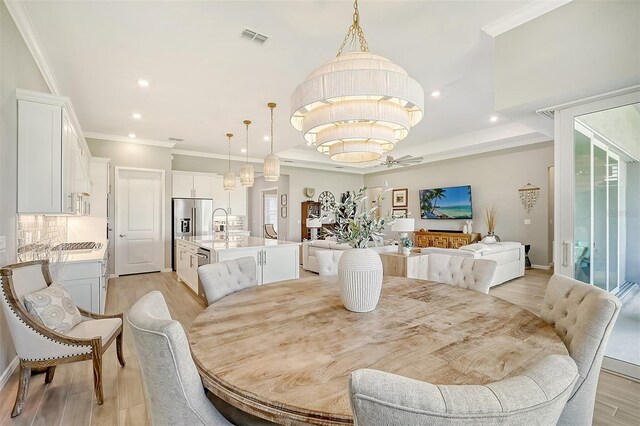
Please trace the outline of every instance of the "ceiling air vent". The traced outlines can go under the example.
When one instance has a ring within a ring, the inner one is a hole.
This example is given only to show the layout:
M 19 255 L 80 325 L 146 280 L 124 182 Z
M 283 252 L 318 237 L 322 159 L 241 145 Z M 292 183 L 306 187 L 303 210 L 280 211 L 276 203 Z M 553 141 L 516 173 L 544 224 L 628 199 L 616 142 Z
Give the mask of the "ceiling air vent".
M 168 140 L 177 142 L 181 142 L 185 140 L 181 138 L 172 137 L 169 137 Z
M 269 36 L 262 34 L 250 29 L 246 28 L 244 28 L 244 29 L 241 33 L 241 37 L 250 41 L 252 41 L 257 44 L 262 45 L 269 39 Z

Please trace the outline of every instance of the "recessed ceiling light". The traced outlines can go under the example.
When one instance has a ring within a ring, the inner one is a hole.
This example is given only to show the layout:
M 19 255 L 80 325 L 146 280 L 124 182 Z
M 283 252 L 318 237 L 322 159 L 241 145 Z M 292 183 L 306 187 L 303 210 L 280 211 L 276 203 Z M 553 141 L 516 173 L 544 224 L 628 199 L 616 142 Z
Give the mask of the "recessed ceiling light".
M 242 148 L 241 151 L 241 153 L 246 153 L 247 152 L 246 148 Z
M 129 133 L 128 136 L 130 138 L 136 138 L 136 134 L 134 133 Z
M 436 90 L 431 92 L 431 96 L 434 98 L 436 98 L 440 97 L 441 93 L 441 92 Z
M 148 87 L 149 85 L 149 81 L 144 79 L 139 79 L 138 82 L 139 86 L 144 87 Z
M 490 121 L 493 122 L 497 122 L 499 118 L 497 115 L 493 115 L 490 117 Z
M 271 140 L 270 139 L 270 137 L 268 136 L 264 136 L 264 140 L 267 141 Z
M 141 114 L 139 113 L 133 113 L 132 115 L 133 119 L 139 120 L 140 118 L 141 120 Z

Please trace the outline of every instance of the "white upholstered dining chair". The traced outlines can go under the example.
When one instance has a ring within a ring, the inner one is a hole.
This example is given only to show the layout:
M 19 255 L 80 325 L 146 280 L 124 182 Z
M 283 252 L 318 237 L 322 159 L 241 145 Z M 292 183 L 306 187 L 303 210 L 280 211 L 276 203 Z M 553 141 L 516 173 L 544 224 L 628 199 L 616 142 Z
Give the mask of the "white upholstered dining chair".
M 256 277 L 256 260 L 252 257 L 244 257 L 238 259 L 204 265 L 198 268 L 198 274 L 204 290 L 209 305 L 223 297 L 235 292 L 258 285 Z
M 594 410 L 595 396 L 602 362 L 606 345 L 620 310 L 621 304 L 618 298 L 599 288 L 570 278 L 554 274 L 549 281 L 541 311 L 541 317 L 553 326 L 567 347 L 569 354 L 577 364 L 579 377 L 558 423 L 560 425 L 573 425 L 578 426 L 591 424 Z
M 104 353 L 115 339 L 117 356 L 121 366 L 125 365 L 122 346 L 123 314 L 109 315 L 101 315 L 77 308 L 80 314 L 79 323 L 74 325 L 64 334 L 56 331 L 35 319 L 25 306 L 25 296 L 48 288 L 52 284 L 48 260 L 37 260 L 6 266 L 0 269 L 0 300 L 20 363 L 20 376 L 16 399 L 11 416 L 14 417 L 20 414 L 26 401 L 32 369 L 46 368 L 45 382 L 50 383 L 53 379 L 57 365 L 92 359 L 93 365 L 94 389 L 98 404 L 103 404 L 102 359 Z M 56 314 L 56 318 L 65 318 L 63 308 L 55 305 L 50 305 L 46 309 Z M 69 314 L 76 309 L 71 300 L 67 305 L 63 297 L 64 308 Z M 40 295 L 39 300 L 46 300 L 50 303 L 52 295 Z M 52 320 L 52 324 L 60 320 Z
M 320 276 L 338 276 L 338 267 L 339 261 L 344 251 L 342 250 L 318 250 L 316 253 L 316 257 L 318 265 L 318 272 Z
M 191 355 L 187 337 L 180 323 L 172 319 L 162 294 L 158 291 L 152 291 L 141 298 L 132 306 L 127 316 L 127 320 L 130 324 L 142 372 L 152 425 L 231 425 L 215 408 L 206 396 L 201 380 Z
M 555 426 L 578 378 L 576 363 L 569 356 L 550 355 L 532 364 L 515 376 L 496 382 L 483 385 L 435 385 L 380 371 L 363 369 L 352 372 L 350 379 L 350 398 L 355 426 L 376 425 L 448 426 L 455 425 L 471 426 L 516 425 L 534 425 Z
M 497 267 L 497 263 L 493 260 L 479 259 L 475 259 L 467 257 L 446 255 L 434 253 L 429 255 L 428 260 L 428 280 L 436 282 L 454 285 L 460 287 L 477 291 L 487 294 Z

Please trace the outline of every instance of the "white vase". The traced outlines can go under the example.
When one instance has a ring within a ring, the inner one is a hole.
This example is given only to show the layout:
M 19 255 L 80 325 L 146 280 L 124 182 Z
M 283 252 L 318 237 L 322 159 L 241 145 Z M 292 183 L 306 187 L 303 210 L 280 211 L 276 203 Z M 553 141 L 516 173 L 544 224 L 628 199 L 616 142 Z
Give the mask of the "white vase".
M 408 256 L 411 252 L 411 248 L 407 247 L 402 247 L 402 253 L 404 256 Z
M 383 274 L 382 262 L 378 253 L 369 249 L 349 249 L 344 252 L 340 258 L 338 266 L 338 275 L 342 301 L 346 309 L 355 312 L 369 312 L 375 309 L 378 302 L 382 286 Z
M 467 234 L 468 233 L 468 229 L 467 225 L 464 225 L 463 228 L 463 234 Z

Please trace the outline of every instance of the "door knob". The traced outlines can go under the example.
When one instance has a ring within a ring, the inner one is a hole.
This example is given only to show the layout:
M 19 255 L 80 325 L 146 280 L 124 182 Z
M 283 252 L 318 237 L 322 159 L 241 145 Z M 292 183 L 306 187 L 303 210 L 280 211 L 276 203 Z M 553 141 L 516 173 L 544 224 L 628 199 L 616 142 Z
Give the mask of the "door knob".
M 120 236 L 121 238 L 126 236 L 126 234 L 119 234 L 119 238 Z

